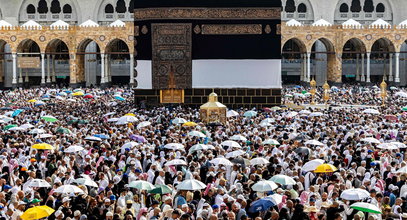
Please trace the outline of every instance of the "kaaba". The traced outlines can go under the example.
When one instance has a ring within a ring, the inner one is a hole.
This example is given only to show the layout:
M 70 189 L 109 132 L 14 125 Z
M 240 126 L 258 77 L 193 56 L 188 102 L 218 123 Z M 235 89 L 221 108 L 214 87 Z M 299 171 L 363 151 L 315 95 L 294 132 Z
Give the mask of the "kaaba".
M 144 101 L 149 104 L 156 105 L 160 103 L 160 95 L 164 89 L 183 90 L 183 104 L 198 106 L 206 102 L 208 95 L 213 92 L 219 94 L 219 101 L 230 107 L 257 107 L 281 105 L 281 33 L 280 29 L 281 21 L 281 0 L 276 0 L 137 0 L 135 4 L 134 16 L 135 34 L 135 86 L 136 102 Z M 170 83 L 170 75 L 173 79 Z

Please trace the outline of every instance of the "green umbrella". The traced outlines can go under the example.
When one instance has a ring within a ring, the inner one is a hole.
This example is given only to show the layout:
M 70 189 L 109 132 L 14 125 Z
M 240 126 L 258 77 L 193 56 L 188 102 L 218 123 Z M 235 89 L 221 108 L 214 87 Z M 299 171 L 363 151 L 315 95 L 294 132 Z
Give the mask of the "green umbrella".
M 168 194 L 172 193 L 173 190 L 169 187 L 166 185 L 156 185 L 154 186 L 155 188 L 153 189 L 148 191 L 148 193 L 157 194 Z
M 87 120 L 80 120 L 76 123 L 81 124 L 87 124 L 90 122 Z
M 79 120 L 70 120 L 69 122 L 68 120 L 68 125 L 74 124 L 78 123 Z
M 17 125 L 13 124 L 9 125 L 8 125 L 3 128 L 4 130 L 8 130 L 14 127 L 17 127 Z
M 381 210 L 375 205 L 369 203 L 363 202 L 356 202 L 350 206 L 350 208 L 364 212 L 379 214 L 382 214 Z
M 42 117 L 40 118 L 48 122 L 54 122 L 58 121 L 58 119 L 52 116 L 48 115 Z
M 129 185 L 130 188 L 136 188 L 140 190 L 150 190 L 154 189 L 154 185 L 153 185 L 150 183 L 146 181 L 140 180 L 136 180 L 138 181 L 132 181 Z
M 300 93 L 305 94 L 308 92 L 305 90 L 304 90 Z
M 407 111 L 407 106 L 406 106 L 402 108 L 402 111 Z
M 61 127 L 59 127 L 56 132 L 59 133 L 64 134 L 68 134 L 72 133 L 69 129 Z
M 269 180 L 282 185 L 295 185 L 296 183 L 296 181 L 291 177 L 284 175 L 274 175 L 273 177 L 269 179 Z

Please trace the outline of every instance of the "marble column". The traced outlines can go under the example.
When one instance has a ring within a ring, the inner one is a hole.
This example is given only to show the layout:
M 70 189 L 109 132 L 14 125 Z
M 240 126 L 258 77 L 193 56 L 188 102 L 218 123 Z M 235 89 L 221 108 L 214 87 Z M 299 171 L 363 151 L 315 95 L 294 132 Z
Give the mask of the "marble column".
M 311 81 L 311 65 L 310 60 L 311 56 L 311 52 L 307 52 L 307 76 L 306 81 L 309 82 Z
M 393 77 L 393 55 L 391 52 L 389 55 L 389 81 L 393 81 L 394 80 Z
M 134 84 L 134 56 L 131 52 L 130 55 L 130 84 Z
M 17 84 L 17 63 L 16 58 L 17 60 L 17 55 L 16 53 L 12 53 L 12 63 L 13 61 L 12 65 L 13 73 L 12 80 L 12 84 Z
M 104 84 L 105 82 L 105 54 L 103 53 L 101 53 L 101 84 Z
M 356 81 L 360 81 L 360 72 L 359 57 L 360 55 L 358 54 L 356 54 Z
M 394 82 L 399 83 L 400 81 L 399 70 L 400 72 L 399 64 L 400 58 L 399 60 L 400 53 L 398 52 L 396 52 L 396 58 L 395 63 L 396 61 L 395 70 L 396 68 Z
M 367 57 L 366 70 L 367 70 L 366 73 L 366 82 L 370 83 L 371 82 L 370 79 L 370 57 L 371 53 L 369 52 L 366 53 Z
M 363 54 L 365 53 L 361 54 L 362 60 L 361 75 L 361 81 L 364 82 L 365 82 L 365 54 Z
M 56 76 L 55 65 L 56 67 L 55 60 L 55 55 L 52 55 L 52 59 L 50 60 L 52 60 L 51 65 L 52 69 L 51 74 L 52 78 L 51 80 L 54 84 L 56 81 Z
M 50 68 L 51 62 L 51 55 L 49 54 L 47 54 L 47 74 L 46 81 L 47 83 L 51 83 L 51 72 Z
M 41 53 L 41 84 L 45 84 L 46 83 L 45 76 L 45 54 L 43 53 Z

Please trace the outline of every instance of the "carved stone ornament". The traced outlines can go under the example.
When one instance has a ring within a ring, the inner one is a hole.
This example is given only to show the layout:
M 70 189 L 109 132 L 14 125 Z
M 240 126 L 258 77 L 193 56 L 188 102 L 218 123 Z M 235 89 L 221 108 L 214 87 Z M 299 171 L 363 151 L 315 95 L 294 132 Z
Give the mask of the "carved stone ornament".
M 370 41 L 372 39 L 372 35 L 369 34 L 365 36 L 366 40 Z
M 143 25 L 141 30 L 142 34 L 147 34 L 148 33 L 148 29 L 146 25 Z
M 401 35 L 400 34 L 396 34 L 395 37 L 396 40 L 400 40 L 401 39 Z
M 312 35 L 308 34 L 306 37 L 307 40 L 312 40 Z
M 201 33 L 201 27 L 200 29 L 199 25 L 196 25 L 194 28 L 194 33 L 197 34 Z
M 276 7 L 274 8 L 209 8 L 211 9 L 205 8 L 153 8 L 135 9 L 134 14 L 135 20 L 152 20 L 159 19 L 157 20 L 182 19 L 226 19 L 224 20 L 237 19 L 251 20 L 256 19 L 281 19 L 281 8 Z
M 271 29 L 270 25 L 267 24 L 265 27 L 264 31 L 266 34 L 270 34 L 271 33 Z
M 262 25 L 260 24 L 209 24 L 207 25 L 202 25 L 202 34 L 209 35 L 235 35 L 254 34 L 262 34 Z
M 100 41 L 103 41 L 107 38 L 103 35 L 101 35 L 99 38 Z
M 39 39 L 42 43 L 43 42 L 46 40 L 46 37 L 44 36 L 40 36 Z
M 134 36 L 133 35 L 129 35 L 128 38 L 129 41 L 133 41 L 134 40 Z
M 13 43 L 14 42 L 17 40 L 17 37 L 13 35 L 13 36 L 10 37 L 10 39 Z

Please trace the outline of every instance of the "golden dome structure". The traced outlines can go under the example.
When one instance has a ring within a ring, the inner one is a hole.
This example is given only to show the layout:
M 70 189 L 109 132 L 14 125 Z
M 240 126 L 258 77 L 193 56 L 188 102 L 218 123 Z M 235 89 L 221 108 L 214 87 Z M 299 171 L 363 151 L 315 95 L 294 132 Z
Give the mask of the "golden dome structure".
M 208 102 L 200 106 L 200 113 L 201 121 L 207 123 L 225 123 L 226 121 L 226 113 L 227 107 L 218 101 L 218 96 L 216 93 L 212 92 L 209 96 L 208 98 Z

